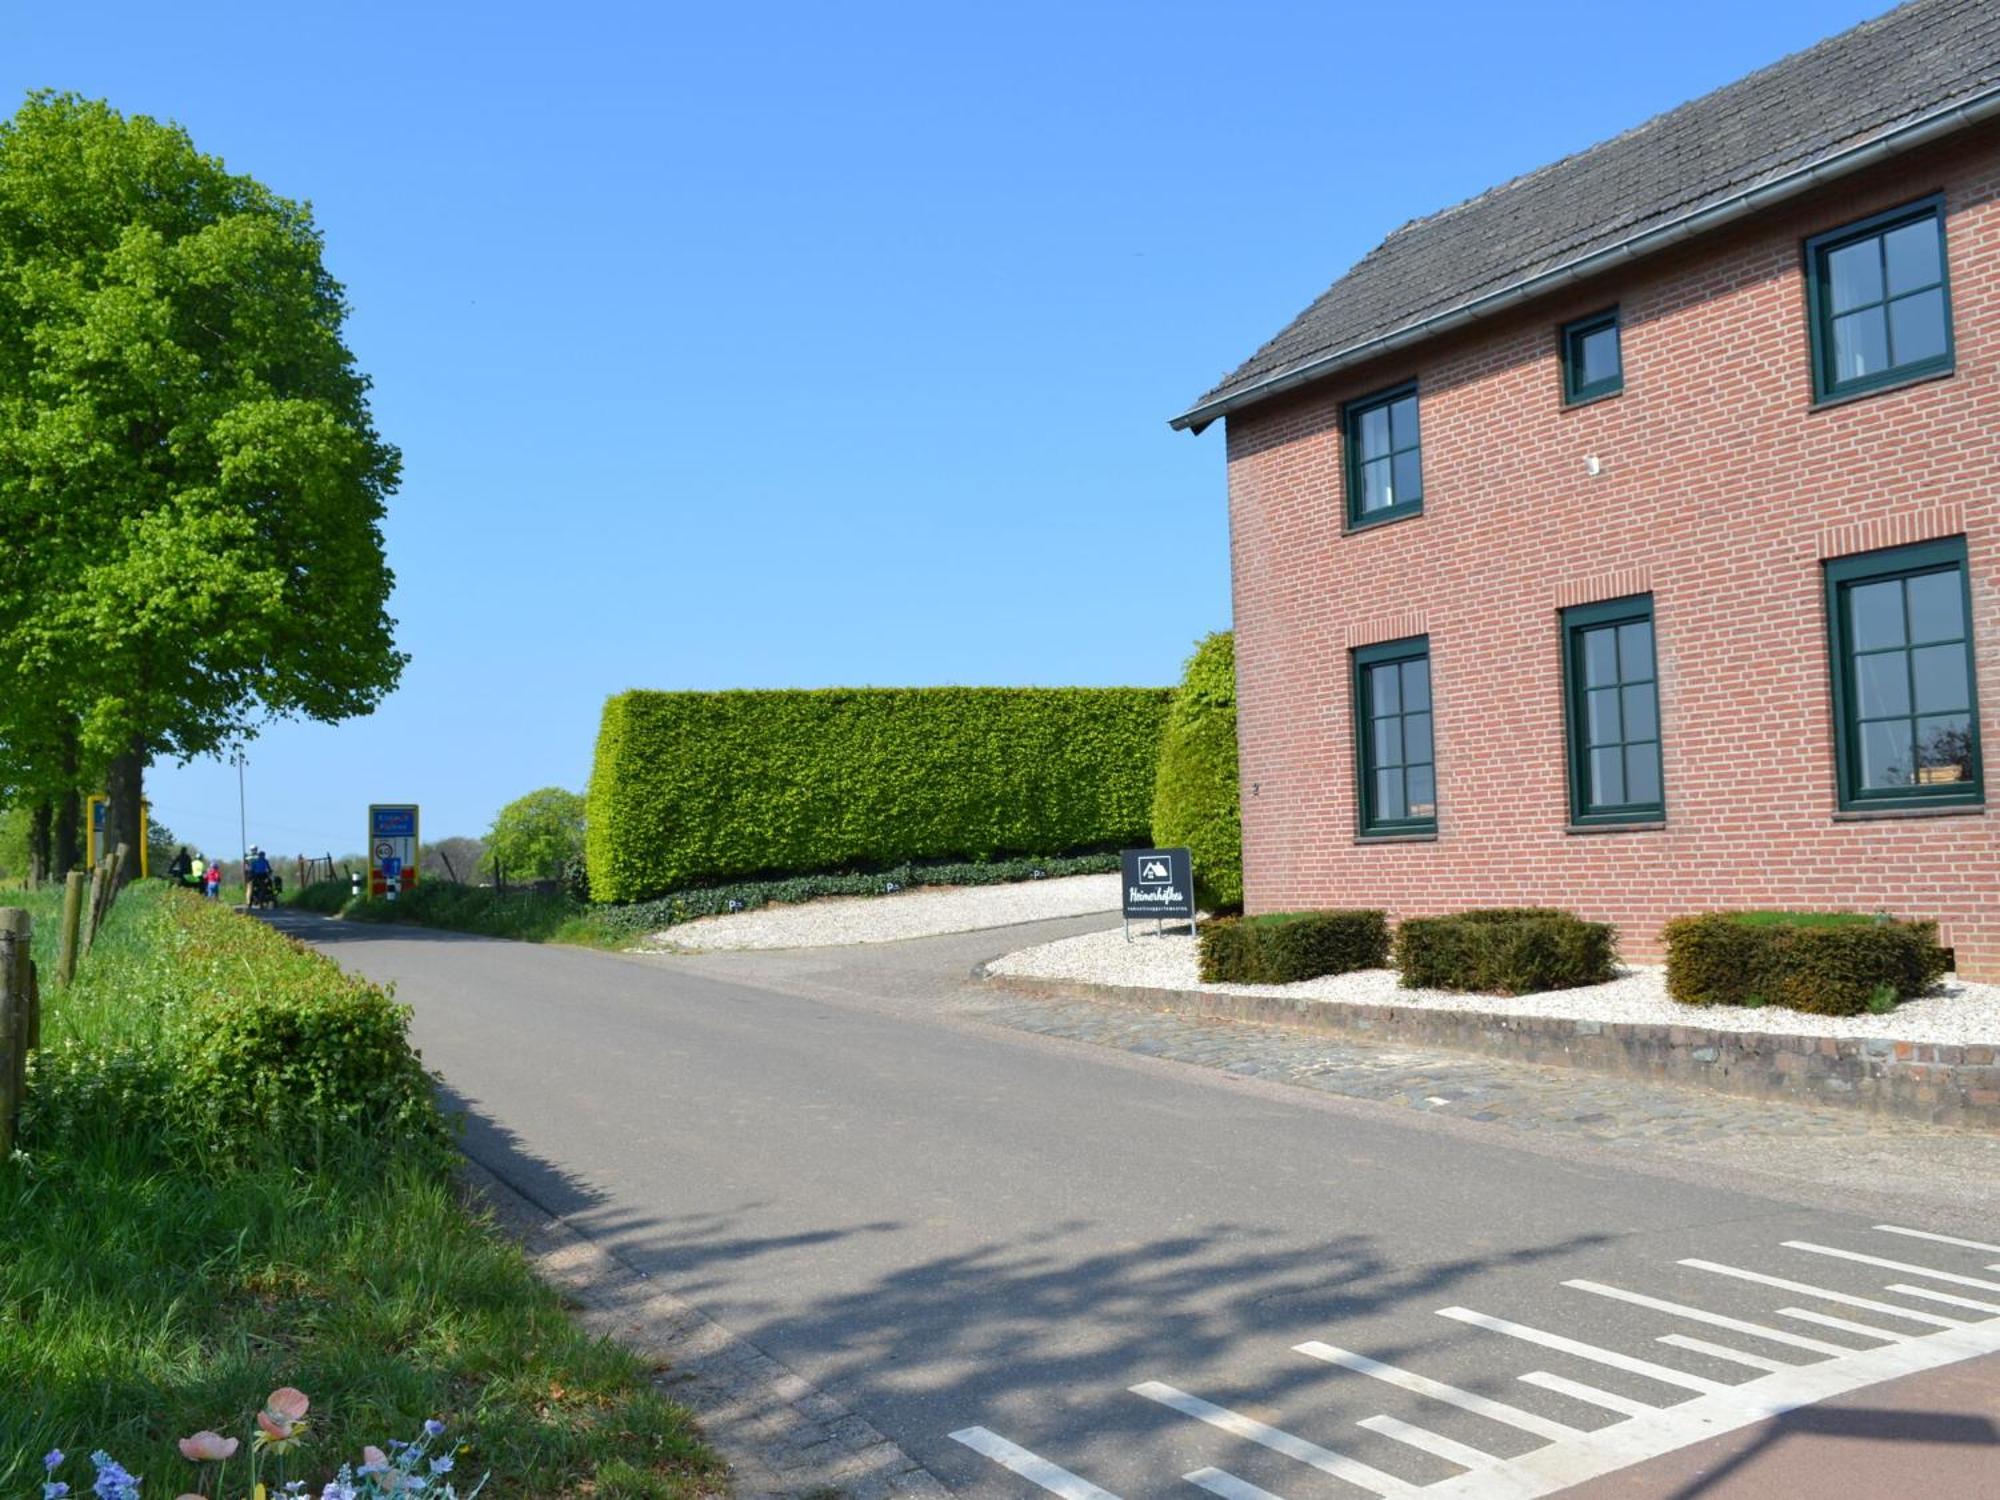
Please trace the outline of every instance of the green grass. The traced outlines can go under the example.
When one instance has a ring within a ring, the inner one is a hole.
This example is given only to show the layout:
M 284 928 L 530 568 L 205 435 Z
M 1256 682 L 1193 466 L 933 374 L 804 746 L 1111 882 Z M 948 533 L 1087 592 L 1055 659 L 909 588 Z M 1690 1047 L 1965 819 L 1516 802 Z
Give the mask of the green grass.
M 618 1346 L 581 1333 L 510 1242 L 461 1202 L 431 1137 L 319 1132 L 310 1155 L 265 1147 L 230 1151 L 167 1106 L 177 1048 L 207 1012 L 216 973 L 239 967 L 250 992 L 348 984 L 331 965 L 234 915 L 153 884 L 122 897 L 72 989 L 45 992 L 44 1051 L 35 1064 L 20 1157 L 0 1170 L 0 1494 L 31 1492 L 44 1451 L 108 1449 L 160 1496 L 193 1489 L 196 1475 L 173 1444 L 202 1427 L 239 1435 L 267 1391 L 293 1384 L 313 1397 L 313 1434 L 289 1472 L 318 1484 L 364 1443 L 411 1436 L 426 1417 L 439 1416 L 468 1448 L 457 1462 L 468 1481 L 491 1469 L 494 1496 L 685 1497 L 720 1489 L 719 1467 L 685 1412 L 654 1392 L 646 1364 Z M 20 897 L 37 918 L 37 959 L 52 972 L 56 894 Z M 89 1482 L 80 1461 L 62 1475 L 80 1492 Z M 303 1093 L 290 1107 L 307 1116 L 319 1106 Z
M 1859 913 L 1769 910 L 1752 910 L 1729 913 L 1732 919 L 1742 925 L 1753 927 L 1786 926 L 1817 928 L 1828 928 L 1877 924 L 1880 919 L 1873 914 Z
M 879 895 L 924 885 L 986 885 L 1118 870 L 1117 854 L 1090 853 L 1036 859 L 908 864 L 877 871 L 848 871 L 778 877 L 691 889 L 649 901 L 624 905 L 593 905 L 564 894 L 467 886 L 426 880 L 394 902 L 350 899 L 346 882 L 324 881 L 284 894 L 285 905 L 359 921 L 418 925 L 531 942 L 549 942 L 599 948 L 624 948 L 649 933 L 700 917 L 834 896 Z

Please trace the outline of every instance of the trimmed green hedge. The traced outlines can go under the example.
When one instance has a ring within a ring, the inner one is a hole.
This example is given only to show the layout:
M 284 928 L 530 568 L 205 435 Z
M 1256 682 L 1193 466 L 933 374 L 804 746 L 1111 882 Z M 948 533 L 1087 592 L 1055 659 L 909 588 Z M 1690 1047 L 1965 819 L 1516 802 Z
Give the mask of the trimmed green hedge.
M 1191 851 L 1196 899 L 1202 908 L 1220 913 L 1240 911 L 1243 903 L 1242 844 L 1233 633 L 1226 631 L 1210 634 L 1197 645 L 1168 715 L 1160 751 L 1152 814 L 1153 841 L 1157 847 L 1187 846 Z
M 1386 914 L 1379 910 L 1336 911 L 1264 914 L 1250 918 L 1222 918 L 1203 923 L 1199 941 L 1200 977 L 1204 982 L 1284 984 L 1355 970 L 1382 967 L 1387 961 L 1390 945 Z
M 1159 741 L 1171 693 L 1164 689 L 919 688 L 707 693 L 626 692 L 606 702 L 589 793 L 587 857 L 593 901 L 634 902 L 697 883 L 932 858 L 967 858 L 1104 849 L 1147 841 Z
M 1934 921 L 1899 921 L 1848 914 L 1746 912 L 1706 914 L 1676 919 L 1663 929 L 1668 948 L 1667 985 L 1671 998 L 1690 1005 L 1779 1006 L 1815 1014 L 1850 1017 L 1867 1011 L 1884 1012 L 1922 991 L 1950 967 L 1950 954 L 1938 944 Z
M 1398 927 L 1395 942 L 1396 960 L 1404 987 L 1517 994 L 1601 983 L 1614 977 L 1615 933 L 1608 924 L 1586 922 L 1565 911 L 1539 908 L 1495 908 L 1435 917 L 1405 919 Z

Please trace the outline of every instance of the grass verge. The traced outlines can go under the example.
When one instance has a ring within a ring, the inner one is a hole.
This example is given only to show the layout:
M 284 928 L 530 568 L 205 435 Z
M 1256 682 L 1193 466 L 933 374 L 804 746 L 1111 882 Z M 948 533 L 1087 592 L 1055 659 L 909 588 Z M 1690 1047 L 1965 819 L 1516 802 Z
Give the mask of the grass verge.
M 464 1445 L 458 1475 L 493 1474 L 488 1494 L 684 1499 L 721 1488 L 720 1467 L 685 1412 L 654 1391 L 647 1366 L 617 1345 L 582 1334 L 512 1244 L 458 1199 L 449 1175 L 455 1157 L 389 997 L 257 923 L 150 882 L 123 896 L 71 989 L 45 991 L 44 1048 L 33 1060 L 20 1152 L 0 1176 L 0 1493 L 27 1493 L 40 1481 L 43 1452 L 107 1449 L 160 1495 L 196 1488 L 175 1440 L 204 1428 L 240 1435 L 267 1391 L 293 1384 L 313 1397 L 313 1432 L 289 1473 L 318 1482 L 361 1451 L 438 1416 Z M 52 973 L 55 897 L 28 894 L 43 973 Z M 404 1055 L 385 1064 L 376 1054 L 393 1043 Z M 342 1071 L 356 1049 L 368 1066 Z

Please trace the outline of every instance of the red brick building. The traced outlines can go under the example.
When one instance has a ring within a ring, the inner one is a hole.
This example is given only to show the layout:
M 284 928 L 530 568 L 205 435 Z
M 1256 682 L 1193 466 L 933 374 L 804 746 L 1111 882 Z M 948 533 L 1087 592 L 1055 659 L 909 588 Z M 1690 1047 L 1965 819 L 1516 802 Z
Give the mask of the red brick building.
M 1397 231 L 1175 425 L 1226 420 L 1248 909 L 1382 905 L 1398 916 L 1502 904 L 1554 904 L 1618 924 L 1627 956 L 1657 957 L 1660 924 L 1690 910 L 1749 907 L 1873 910 L 1938 918 L 1966 976 L 2000 979 L 2000 836 L 1987 766 L 2000 748 L 2000 7 L 1989 0 L 1919 0 L 1607 142 Z

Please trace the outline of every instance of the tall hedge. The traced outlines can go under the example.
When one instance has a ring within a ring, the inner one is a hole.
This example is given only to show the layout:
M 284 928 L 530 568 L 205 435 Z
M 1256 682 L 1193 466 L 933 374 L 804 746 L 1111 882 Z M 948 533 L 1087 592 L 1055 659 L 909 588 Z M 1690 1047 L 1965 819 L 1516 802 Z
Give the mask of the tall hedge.
M 1171 693 L 1164 689 L 915 688 L 681 693 L 635 691 L 612 697 L 605 706 L 588 797 L 587 854 L 592 899 L 602 902 L 635 901 L 701 881 L 815 871 L 912 859 L 1058 853 L 1137 842 L 1146 837 L 1160 736 Z
M 1239 785 L 1235 664 L 1232 632 L 1222 631 L 1204 637 L 1186 666 L 1183 682 L 1169 713 L 1160 753 L 1152 811 L 1152 834 L 1160 847 L 1186 846 L 1191 850 L 1197 901 L 1206 909 L 1219 912 L 1239 911 L 1243 901 L 1242 844 Z

